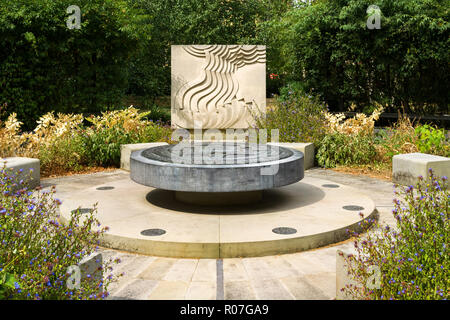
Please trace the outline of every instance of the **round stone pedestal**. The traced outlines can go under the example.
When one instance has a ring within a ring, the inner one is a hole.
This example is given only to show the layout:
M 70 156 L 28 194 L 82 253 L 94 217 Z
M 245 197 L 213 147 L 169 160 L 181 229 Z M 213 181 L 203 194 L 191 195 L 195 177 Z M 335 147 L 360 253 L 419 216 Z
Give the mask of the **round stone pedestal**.
M 181 202 L 189 204 L 211 206 L 220 205 L 218 206 L 235 205 L 250 204 L 262 201 L 263 191 L 259 190 L 258 191 L 238 192 L 189 192 L 175 191 L 175 199 Z
M 187 192 L 211 192 L 215 193 L 242 192 L 265 190 L 284 186 L 298 182 L 304 177 L 304 156 L 302 152 L 292 149 L 268 145 L 241 143 L 206 143 L 197 142 L 193 143 L 182 143 L 175 145 L 166 145 L 133 152 L 130 159 L 130 177 L 133 181 L 142 185 L 167 190 Z

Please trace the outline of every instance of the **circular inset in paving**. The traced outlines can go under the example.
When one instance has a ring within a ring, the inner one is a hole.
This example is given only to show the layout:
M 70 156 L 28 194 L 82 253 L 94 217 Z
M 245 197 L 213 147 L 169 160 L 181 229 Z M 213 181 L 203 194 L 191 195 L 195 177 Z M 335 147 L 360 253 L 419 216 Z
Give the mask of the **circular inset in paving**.
M 111 186 L 102 186 L 104 187 L 99 187 L 95 189 L 97 190 L 104 191 L 108 190 L 112 190 L 115 188 Z
M 364 210 L 364 207 L 355 205 L 345 205 L 347 206 L 343 206 L 343 209 L 351 211 L 360 211 Z
M 322 187 L 329 188 L 339 188 L 340 186 L 336 184 L 323 184 Z
M 141 231 L 141 235 L 148 236 L 158 236 L 162 235 L 166 233 L 166 231 L 162 229 L 155 228 L 153 229 L 148 229 Z
M 72 209 L 71 213 L 75 213 L 79 212 L 81 214 L 87 214 L 92 212 L 94 210 L 91 208 L 81 208 L 73 210 Z
M 293 228 L 285 227 L 279 227 L 272 229 L 272 233 L 273 232 L 277 234 L 279 234 L 286 235 L 293 234 L 297 233 L 297 230 Z

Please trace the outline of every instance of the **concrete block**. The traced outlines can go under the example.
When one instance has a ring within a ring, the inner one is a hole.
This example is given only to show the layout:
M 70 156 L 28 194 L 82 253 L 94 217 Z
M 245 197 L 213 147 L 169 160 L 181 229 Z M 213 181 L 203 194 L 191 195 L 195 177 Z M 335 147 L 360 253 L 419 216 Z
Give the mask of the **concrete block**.
M 24 180 L 26 186 L 32 189 L 40 185 L 40 159 L 21 157 L 10 157 L 8 158 L 0 158 L 0 169 L 3 169 L 6 165 L 6 169 L 11 170 L 13 174 L 17 175 L 17 182 Z
M 155 143 L 145 143 L 131 144 L 127 144 L 121 145 L 121 158 L 120 165 L 121 169 L 123 169 L 129 171 L 130 169 L 130 157 L 132 152 L 135 151 L 146 149 L 153 147 L 164 145 L 168 144 L 164 142 L 157 142 Z
M 284 147 L 295 149 L 304 153 L 304 169 L 306 170 L 310 168 L 314 167 L 314 160 L 315 156 L 314 151 L 314 144 L 312 143 L 269 143 L 267 144 L 278 145 Z
M 405 154 L 395 155 L 393 158 L 393 182 L 404 185 L 415 185 L 418 180 L 418 176 L 423 176 L 425 180 L 428 175 L 428 170 L 431 168 L 436 176 L 450 176 L 450 158 L 420 153 L 411 153 L 409 154 Z

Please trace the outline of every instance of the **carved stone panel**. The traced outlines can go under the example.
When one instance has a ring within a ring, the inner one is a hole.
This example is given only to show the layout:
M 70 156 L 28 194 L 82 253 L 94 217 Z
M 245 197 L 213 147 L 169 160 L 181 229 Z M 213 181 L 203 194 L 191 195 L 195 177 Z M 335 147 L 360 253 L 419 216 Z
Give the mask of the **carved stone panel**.
M 238 129 L 245 129 L 253 126 L 253 115 L 265 113 L 266 107 L 266 95 L 265 72 L 266 54 L 265 46 L 253 45 L 174 45 L 171 49 L 171 76 L 172 80 L 171 87 L 171 115 L 172 127 L 190 129 L 194 128 L 194 122 L 204 129 L 214 128 L 219 129 L 233 128 Z

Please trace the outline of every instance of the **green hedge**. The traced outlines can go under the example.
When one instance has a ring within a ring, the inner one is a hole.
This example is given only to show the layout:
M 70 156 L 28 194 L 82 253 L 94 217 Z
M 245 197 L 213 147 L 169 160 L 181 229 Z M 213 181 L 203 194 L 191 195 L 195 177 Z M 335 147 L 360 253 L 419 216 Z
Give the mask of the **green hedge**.
M 127 16 L 129 12 L 121 0 L 80 0 L 75 2 L 81 8 L 81 29 L 69 29 L 65 23 L 69 15 L 65 12 L 68 6 L 75 3 L 70 0 L 1 0 L 0 5 L 0 78 L 0 104 L 7 103 L 9 112 L 16 112 L 21 120 L 25 122 L 25 128 L 31 128 L 39 116 L 51 110 L 62 112 L 94 112 L 102 110 L 115 103 L 127 88 L 127 66 L 126 62 L 137 41 L 132 30 L 127 29 L 127 21 L 133 20 Z

